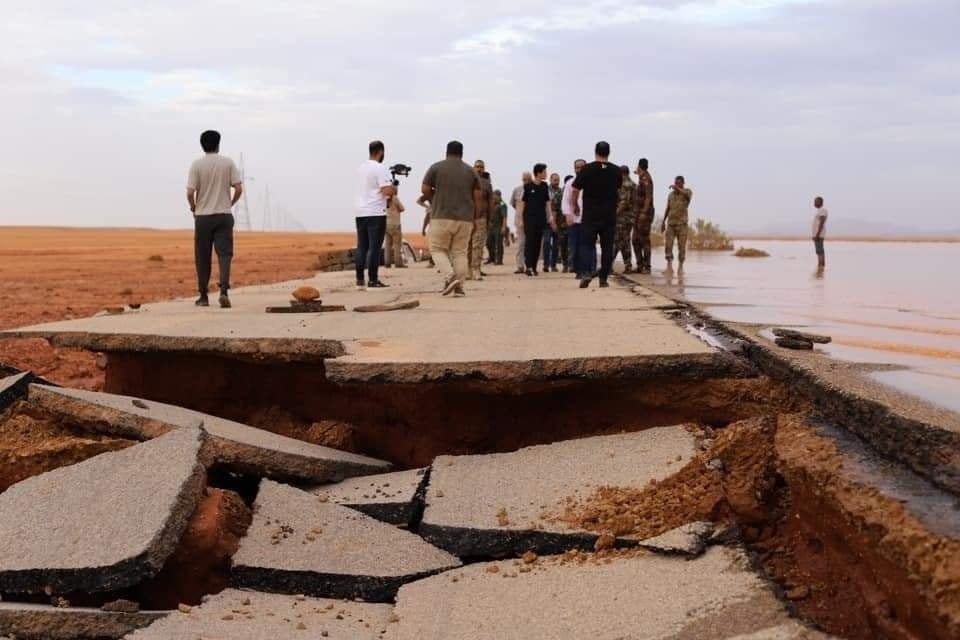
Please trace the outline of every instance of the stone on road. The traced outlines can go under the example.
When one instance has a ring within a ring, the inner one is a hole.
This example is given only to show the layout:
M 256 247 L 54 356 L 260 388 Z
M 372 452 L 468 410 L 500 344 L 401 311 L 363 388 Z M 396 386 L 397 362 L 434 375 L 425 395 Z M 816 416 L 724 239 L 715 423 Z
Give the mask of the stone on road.
M 402 584 L 460 565 L 459 559 L 430 545 L 417 535 L 378 521 L 349 508 L 323 501 L 315 495 L 264 479 L 254 506 L 254 519 L 234 558 L 233 582 L 235 586 L 273 592 L 341 598 L 358 598 L 369 601 L 390 601 Z
M 146 612 L 128 613 L 106 612 L 98 609 L 78 608 L 62 608 L 46 605 L 0 602 L 0 634 L 6 634 L 19 640 L 87 640 L 93 638 L 100 640 L 123 638 L 129 633 L 148 625 L 164 616 L 163 612 Z
M 400 590 L 395 610 L 400 622 L 385 636 L 391 640 L 448 640 L 486 638 L 501 640 L 552 640 L 558 638 L 589 638 L 593 640 L 637 640 L 667 638 L 726 639 L 777 627 L 789 621 L 787 613 L 763 580 L 750 570 L 747 556 L 738 549 L 714 547 L 696 561 L 635 552 L 636 557 L 596 556 L 585 554 L 541 558 L 532 565 L 519 566 L 512 561 L 473 565 L 407 585 Z
M 208 446 L 215 461 L 241 473 L 310 482 L 330 482 L 353 476 L 389 471 L 390 463 L 293 439 L 250 426 L 183 408 L 157 402 L 124 396 L 80 390 L 31 385 L 29 402 L 51 414 L 65 417 L 75 424 L 79 424 L 101 433 L 140 440 L 152 438 L 176 428 L 202 425 L 210 436 Z
M 437 458 L 433 465 L 420 532 L 428 541 L 461 557 L 517 555 L 529 550 L 545 553 L 556 553 L 572 548 L 592 548 L 599 536 L 595 533 L 571 529 L 566 524 L 546 521 L 541 515 L 559 510 L 567 497 L 585 498 L 601 485 L 643 488 L 651 480 L 662 480 L 682 468 L 696 453 L 694 436 L 681 426 L 655 428 L 635 433 L 595 437 L 530 447 L 510 453 Z
M 328 638 L 332 640 L 374 640 L 383 637 L 383 632 L 391 626 L 392 606 L 384 604 L 371 604 L 280 595 L 230 589 L 209 598 L 200 606 L 192 608 L 188 613 L 176 612 L 144 629 L 127 636 L 128 640 L 275 640 Z
M 422 503 L 427 475 L 427 469 L 422 468 L 390 473 L 352 478 L 335 484 L 323 485 L 309 490 L 321 499 L 357 510 L 383 522 L 408 527 Z
M 182 429 L 151 441 L 116 452 L 105 453 L 72 466 L 65 467 L 19 482 L 0 495 L 0 591 L 11 593 L 57 593 L 114 591 L 133 585 L 157 573 L 174 550 L 198 502 L 205 483 L 205 471 L 198 458 L 205 437 L 200 429 Z

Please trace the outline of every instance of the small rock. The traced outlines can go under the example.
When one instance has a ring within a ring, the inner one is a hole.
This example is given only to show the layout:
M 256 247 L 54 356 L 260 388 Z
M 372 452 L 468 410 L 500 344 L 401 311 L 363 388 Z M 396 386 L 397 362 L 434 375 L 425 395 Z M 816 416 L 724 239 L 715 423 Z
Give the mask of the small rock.
M 597 552 L 613 548 L 616 541 L 615 537 L 612 534 L 606 533 L 600 536 L 595 543 L 594 550 Z
M 485 571 L 492 574 L 496 574 L 500 572 L 499 566 L 495 565 L 491 565 L 487 567 L 486 567 Z
M 795 330 L 779 328 L 773 328 L 773 334 L 777 337 L 811 342 L 819 344 L 828 344 L 832 342 L 832 338 L 828 336 L 800 332 Z
M 191 613 L 192 609 L 193 608 L 189 605 L 185 605 L 187 604 L 180 603 L 178 606 L 178 611 L 184 614 L 188 614 Z
M 135 407 L 142 409 L 149 409 L 149 407 L 146 403 L 139 399 L 134 399 L 133 398 L 132 403 Z
M 305 630 L 308 628 L 307 627 L 303 622 L 299 622 L 296 627 L 298 631 L 299 630 Z
M 249 606 L 251 603 L 251 602 L 250 598 L 245 598 L 241 601 L 241 605 L 245 606 Z
M 718 458 L 714 458 L 707 462 L 706 468 L 712 471 L 723 471 L 724 467 L 722 460 Z
M 812 341 L 793 338 L 776 338 L 775 343 L 779 346 L 783 348 L 795 350 L 813 350 L 813 343 Z
M 106 612 L 133 613 L 137 613 L 140 611 L 140 607 L 139 603 L 132 601 L 123 599 L 119 599 L 105 604 L 100 609 Z
M 320 292 L 316 288 L 308 286 L 298 287 L 292 294 L 294 299 L 300 302 L 310 302 L 318 300 L 321 296 Z
M 108 362 L 108 356 L 104 353 L 98 353 L 96 357 L 96 365 L 99 370 L 105 370 L 107 366 Z
M 523 554 L 521 558 L 525 564 L 530 564 L 534 563 L 538 559 L 538 555 L 532 551 L 528 551 Z

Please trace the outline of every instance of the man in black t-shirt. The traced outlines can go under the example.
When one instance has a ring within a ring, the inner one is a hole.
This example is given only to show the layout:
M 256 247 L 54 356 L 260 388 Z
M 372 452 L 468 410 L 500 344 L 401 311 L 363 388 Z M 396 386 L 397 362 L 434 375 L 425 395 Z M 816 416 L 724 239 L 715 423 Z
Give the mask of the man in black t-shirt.
M 525 243 L 525 256 L 526 276 L 537 276 L 537 265 L 539 261 L 543 236 L 547 223 L 547 209 L 550 199 L 548 187 L 545 181 L 547 168 L 546 164 L 538 163 L 533 167 L 533 181 L 525 186 L 520 205 L 518 219 L 522 220 Z
M 608 287 L 608 278 L 612 270 L 618 191 L 623 181 L 620 166 L 609 162 L 610 144 L 601 140 L 595 147 L 596 160 L 586 165 L 576 178 L 572 186 L 574 200 L 583 192 L 583 212 L 580 251 L 585 255 L 596 252 L 596 241 L 599 236 L 601 247 L 600 288 Z M 580 288 L 588 288 L 594 275 L 588 274 L 580 281 Z

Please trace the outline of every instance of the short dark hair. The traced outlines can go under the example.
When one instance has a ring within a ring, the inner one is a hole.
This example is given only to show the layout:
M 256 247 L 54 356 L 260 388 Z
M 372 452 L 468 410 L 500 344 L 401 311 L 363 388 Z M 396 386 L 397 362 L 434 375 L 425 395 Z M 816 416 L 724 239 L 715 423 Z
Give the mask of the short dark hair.
M 597 156 L 607 158 L 610 154 L 610 146 L 608 142 L 604 141 L 601 141 L 596 144 L 595 148 L 595 152 Z
M 533 175 L 535 176 L 546 171 L 547 165 L 543 163 L 538 163 L 533 166 Z
M 624 175 L 629 175 L 630 171 L 629 167 L 626 165 L 622 165 L 621 168 L 621 173 Z
M 685 183 L 685 180 L 684 176 L 680 175 L 678 175 L 677 177 L 676 175 L 675 182 L 680 181 Z
M 645 170 L 647 170 L 649 165 L 648 160 L 645 158 L 641 158 L 638 162 L 638 168 Z
M 219 150 L 221 138 L 221 134 L 217 131 L 213 130 L 207 130 L 202 133 L 200 137 L 200 142 L 203 150 L 208 153 L 216 152 Z
M 463 157 L 463 145 L 461 142 L 453 140 L 455 141 L 451 141 L 447 144 L 446 151 L 447 156 Z
M 579 163 L 582 163 L 587 164 L 587 162 L 585 159 L 580 158 L 576 160 L 575 161 L 575 165 Z
M 375 140 L 369 143 L 369 154 L 372 156 L 382 151 L 384 151 L 385 147 L 383 141 Z
M 566 183 L 572 180 L 573 180 L 574 176 L 570 175 L 566 175 L 564 179 L 564 183 Z

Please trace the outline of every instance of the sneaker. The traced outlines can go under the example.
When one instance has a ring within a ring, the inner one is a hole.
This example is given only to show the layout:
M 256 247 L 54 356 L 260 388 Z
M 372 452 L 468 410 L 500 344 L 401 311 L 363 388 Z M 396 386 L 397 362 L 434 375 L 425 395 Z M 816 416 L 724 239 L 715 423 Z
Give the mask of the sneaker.
M 447 281 L 442 291 L 442 296 L 447 296 L 454 292 L 458 288 L 462 289 L 462 283 L 457 278 L 452 278 Z
M 465 291 L 462 286 L 462 285 L 457 284 L 459 285 L 454 289 L 454 297 L 460 298 L 461 297 L 465 297 L 466 295 Z
M 531 269 L 527 269 L 525 272 L 526 276 L 531 277 L 533 277 L 535 272 Z
M 567 266 L 563 266 L 562 271 L 562 273 L 568 273 L 569 271 L 568 267 Z
M 593 278 L 587 277 L 585 277 L 580 280 L 580 285 L 578 286 L 582 289 L 585 289 L 589 287 L 591 283 L 592 279 Z
M 232 307 L 231 301 L 226 292 L 220 294 L 218 301 L 221 308 L 227 309 Z
M 376 281 L 372 281 L 368 283 L 367 288 L 386 288 L 390 287 L 381 281 L 377 280 Z
M 365 290 L 366 288 L 365 281 L 359 278 L 356 282 L 356 288 L 359 290 Z
M 605 280 L 601 280 L 599 284 L 599 287 L 602 288 L 607 288 L 610 286 L 609 285 L 608 281 Z
M 630 274 L 634 273 L 634 270 L 632 266 L 628 265 L 629 266 L 626 266 L 624 270 L 624 274 Z
M 209 298 L 205 295 L 201 295 L 195 302 L 195 306 L 200 307 L 209 307 Z

